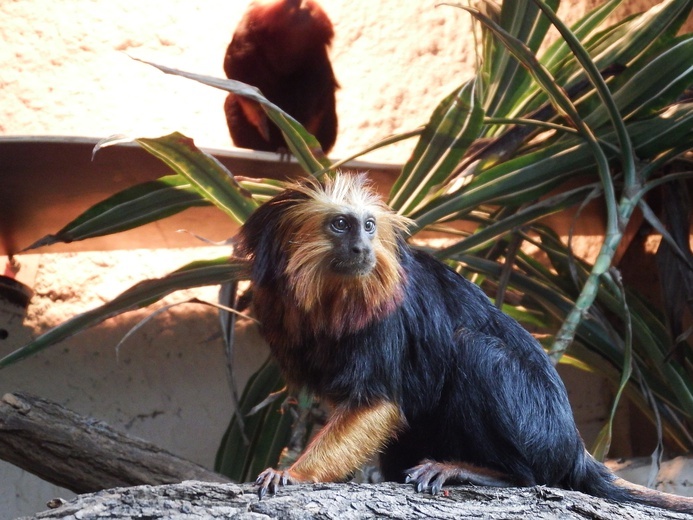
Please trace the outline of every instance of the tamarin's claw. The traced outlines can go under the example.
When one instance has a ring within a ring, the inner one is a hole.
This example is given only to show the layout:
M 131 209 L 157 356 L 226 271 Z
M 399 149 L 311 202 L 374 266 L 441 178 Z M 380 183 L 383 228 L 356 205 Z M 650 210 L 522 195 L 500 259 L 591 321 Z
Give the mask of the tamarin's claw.
M 292 484 L 296 482 L 287 470 L 281 471 L 275 470 L 272 468 L 266 468 L 257 478 L 254 484 L 259 487 L 258 491 L 258 495 L 261 500 L 269 490 L 272 495 L 276 494 L 278 487 L 287 485 L 288 484 Z
M 420 465 L 410 469 L 406 473 L 405 483 L 413 483 L 417 492 L 429 491 L 433 495 L 439 493 L 449 476 L 446 466 L 432 461 L 426 460 Z

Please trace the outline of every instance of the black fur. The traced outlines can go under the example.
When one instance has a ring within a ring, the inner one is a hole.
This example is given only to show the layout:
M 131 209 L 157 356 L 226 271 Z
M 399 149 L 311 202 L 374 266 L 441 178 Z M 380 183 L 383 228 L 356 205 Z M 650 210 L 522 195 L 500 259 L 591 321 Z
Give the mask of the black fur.
M 403 303 L 387 317 L 341 337 L 316 336 L 310 333 L 270 345 L 288 380 L 336 403 L 347 403 L 354 407 L 383 400 L 398 403 L 408 423 L 381 455 L 382 470 L 386 480 L 403 481 L 406 470 L 426 459 L 449 462 L 466 462 L 503 472 L 515 483 L 528 486 L 537 484 L 561 487 L 619 501 L 657 502 L 615 485 L 611 472 L 587 453 L 576 427 L 564 385 L 550 360 L 536 340 L 513 319 L 496 308 L 478 287 L 428 254 L 412 249 L 400 238 L 399 256 L 406 276 Z M 248 221 L 241 232 L 241 251 L 254 258 L 253 281 L 257 287 L 273 290 L 277 296 L 272 305 L 256 306 L 255 310 L 265 332 L 274 337 L 286 337 L 279 328 L 284 311 L 283 296 L 291 293 L 282 274 L 286 252 L 276 245 L 282 204 L 263 205 Z M 291 193 L 280 196 L 280 201 L 305 197 Z

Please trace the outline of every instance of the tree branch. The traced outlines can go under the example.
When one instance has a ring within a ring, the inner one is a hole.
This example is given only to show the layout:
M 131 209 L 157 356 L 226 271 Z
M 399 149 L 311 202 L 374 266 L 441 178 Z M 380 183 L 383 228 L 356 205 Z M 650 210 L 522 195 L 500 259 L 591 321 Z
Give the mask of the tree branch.
M 154 445 L 119 432 L 101 421 L 83 417 L 55 403 L 27 394 L 19 393 L 5 394 L 0 401 L 0 458 L 5 460 L 50 482 L 79 493 L 96 491 L 108 488 L 146 484 L 166 484 L 192 479 L 210 482 L 228 482 L 227 478 L 169 453 Z
M 253 485 L 215 484 L 189 481 L 178 484 L 154 487 L 146 486 L 116 489 L 77 497 L 69 502 L 53 501 L 54 509 L 18 520 L 61 519 L 101 520 L 105 518 L 137 518 L 160 519 L 187 518 L 218 518 L 297 519 L 304 520 L 332 518 L 357 519 L 377 518 L 410 519 L 457 519 L 474 518 L 533 519 L 618 520 L 690 519 L 690 515 L 670 512 L 646 506 L 617 504 L 577 492 L 540 487 L 524 488 L 489 488 L 465 486 L 448 487 L 445 493 L 435 496 L 415 492 L 412 486 L 392 483 L 372 484 L 319 484 L 292 486 L 280 489 L 275 497 L 270 495 L 259 501 Z

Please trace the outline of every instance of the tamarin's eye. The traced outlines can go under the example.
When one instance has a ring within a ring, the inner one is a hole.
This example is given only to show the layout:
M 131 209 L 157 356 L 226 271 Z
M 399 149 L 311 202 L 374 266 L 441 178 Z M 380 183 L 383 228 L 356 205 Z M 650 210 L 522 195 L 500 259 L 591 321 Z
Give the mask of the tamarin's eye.
M 339 232 L 345 232 L 350 227 L 346 218 L 342 216 L 338 216 L 331 221 L 331 226 L 334 231 Z
M 376 225 L 376 223 L 374 219 L 370 218 L 364 222 L 364 229 L 367 233 L 371 233 L 371 234 L 375 231 Z

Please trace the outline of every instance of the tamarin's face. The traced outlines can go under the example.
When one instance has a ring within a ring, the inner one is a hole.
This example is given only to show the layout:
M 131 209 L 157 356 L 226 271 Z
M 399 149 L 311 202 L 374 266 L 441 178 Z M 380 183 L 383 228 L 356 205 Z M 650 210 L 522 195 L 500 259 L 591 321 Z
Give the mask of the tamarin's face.
M 369 213 L 359 214 L 349 212 L 327 217 L 324 232 L 332 244 L 332 251 L 328 266 L 335 274 L 347 276 L 359 276 L 369 274 L 376 264 L 376 257 L 373 246 L 373 241 L 376 234 L 376 218 Z
M 392 211 L 368 184 L 364 176 L 342 174 L 321 183 L 306 182 L 289 187 L 286 195 L 277 202 L 268 202 L 268 212 L 275 211 L 281 222 L 278 240 L 287 258 L 283 273 L 286 277 L 297 304 L 307 311 L 334 299 L 335 294 L 353 301 L 363 301 L 363 305 L 378 308 L 386 301 L 394 301 L 402 278 L 398 255 L 398 244 L 410 221 Z M 359 300 L 357 294 L 363 297 Z

